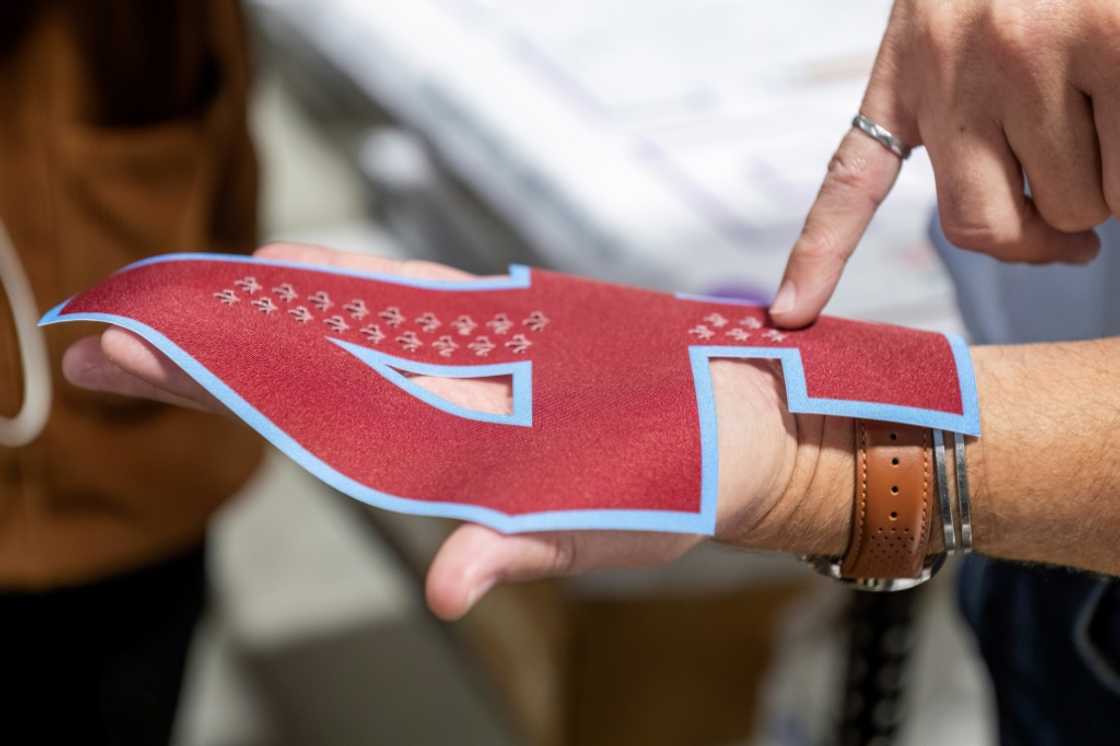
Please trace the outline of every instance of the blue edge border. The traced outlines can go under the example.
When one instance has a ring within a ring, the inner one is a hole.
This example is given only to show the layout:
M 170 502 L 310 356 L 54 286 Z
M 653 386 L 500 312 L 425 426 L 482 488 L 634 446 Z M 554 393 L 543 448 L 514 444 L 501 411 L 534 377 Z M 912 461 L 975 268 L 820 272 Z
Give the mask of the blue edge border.
M 603 509 L 542 512 L 512 515 L 473 505 L 412 499 L 385 493 L 351 479 L 319 459 L 163 334 L 144 324 L 120 315 L 93 313 L 61 314 L 65 301 L 47 312 L 39 322 L 40 326 L 69 321 L 100 321 L 130 330 L 150 342 L 271 443 L 327 485 L 376 507 L 409 514 L 448 517 L 481 523 L 505 533 L 583 529 L 660 531 L 711 535 L 715 532 L 718 473 L 716 415 L 708 361 L 713 358 L 768 358 L 782 361 L 789 410 L 795 412 L 867 418 L 979 435 L 979 413 L 974 374 L 966 342 L 958 336 L 946 334 L 958 369 L 964 413 L 959 415 L 911 407 L 809 397 L 799 350 L 789 348 L 696 345 L 689 348 L 698 407 L 702 451 L 701 510 L 697 513 L 680 511 Z M 531 361 L 479 366 L 446 366 L 417 363 L 336 339 L 331 339 L 398 386 L 437 408 L 462 417 L 512 426 L 531 426 Z M 339 274 L 438 291 L 481 291 L 529 288 L 530 268 L 511 264 L 508 276 L 462 281 L 423 280 L 333 267 L 220 254 L 182 253 L 155 256 L 126 266 L 121 272 L 145 265 L 171 261 L 202 260 L 260 264 Z M 462 409 L 416 386 L 394 369 L 447 377 L 514 376 L 513 414 L 497 415 Z M 730 305 L 752 305 L 731 299 L 680 293 L 678 299 Z

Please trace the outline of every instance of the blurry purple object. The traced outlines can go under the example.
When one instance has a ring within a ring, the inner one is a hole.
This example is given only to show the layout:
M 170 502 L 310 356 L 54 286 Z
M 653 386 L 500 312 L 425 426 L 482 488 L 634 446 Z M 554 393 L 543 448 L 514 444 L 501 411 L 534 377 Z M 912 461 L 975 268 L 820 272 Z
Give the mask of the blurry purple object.
M 772 299 L 772 294 L 749 285 L 734 285 L 730 284 L 717 286 L 702 290 L 701 294 L 708 296 L 738 300 L 760 305 L 768 306 Z

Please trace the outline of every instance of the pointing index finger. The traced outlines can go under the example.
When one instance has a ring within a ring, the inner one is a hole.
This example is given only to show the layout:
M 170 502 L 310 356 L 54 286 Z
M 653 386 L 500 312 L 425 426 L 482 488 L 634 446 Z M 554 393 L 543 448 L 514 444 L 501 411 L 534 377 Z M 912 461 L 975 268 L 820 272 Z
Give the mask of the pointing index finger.
M 829 164 L 824 181 L 789 257 L 781 286 L 770 311 L 775 323 L 787 327 L 805 326 L 816 318 L 833 293 L 845 265 L 875 213 L 891 189 L 899 172 L 902 160 L 882 144 L 854 127 L 844 137 Z

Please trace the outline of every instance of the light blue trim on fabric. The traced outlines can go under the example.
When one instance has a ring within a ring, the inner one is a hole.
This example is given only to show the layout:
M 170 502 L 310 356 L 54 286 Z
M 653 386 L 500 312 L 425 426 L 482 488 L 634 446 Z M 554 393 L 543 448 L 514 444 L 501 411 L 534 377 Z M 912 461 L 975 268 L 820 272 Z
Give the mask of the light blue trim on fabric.
M 800 351 L 795 348 L 716 346 L 693 346 L 689 348 L 695 376 L 699 358 L 705 361 L 714 358 L 763 358 L 781 360 L 788 407 L 793 412 L 854 417 L 906 424 L 978 436 L 980 433 L 975 381 L 967 346 L 962 339 L 953 335 L 946 335 L 952 349 L 958 370 L 963 411 L 960 415 L 936 410 L 872 402 L 842 400 L 810 397 L 807 393 L 806 381 Z
M 689 347 L 689 353 L 697 404 L 697 410 L 701 449 L 701 501 L 699 517 L 703 521 L 705 529 L 702 533 L 713 535 L 716 528 L 719 474 L 718 425 L 711 374 L 708 357 L 694 353 L 695 347 Z M 736 454 L 736 457 L 749 458 L 750 454 Z
M 530 288 L 530 268 L 524 265 L 510 264 L 508 276 L 455 280 L 442 280 L 406 277 L 398 275 L 365 271 L 351 268 L 215 253 L 169 253 L 149 257 L 132 263 L 118 270 L 117 274 L 147 265 L 178 261 L 209 261 L 256 264 L 267 266 L 281 267 L 368 279 L 404 286 L 433 290 L 454 291 L 466 290 L 477 291 Z
M 958 372 L 963 415 L 962 420 L 969 429 L 940 428 L 978 437 L 981 433 L 980 426 L 978 392 L 969 347 L 966 341 L 962 336 L 954 334 L 945 334 L 951 347 Z
M 335 338 L 326 338 L 361 360 L 389 381 L 411 395 L 438 409 L 460 418 L 490 423 L 528 427 L 532 427 L 532 375 L 531 360 L 499 364 L 454 366 L 416 362 L 384 353 L 380 351 Z M 512 375 L 512 394 L 513 404 L 511 413 L 493 413 L 469 409 L 456 404 L 414 383 L 406 376 L 397 371 L 403 370 L 420 375 L 468 379 Z

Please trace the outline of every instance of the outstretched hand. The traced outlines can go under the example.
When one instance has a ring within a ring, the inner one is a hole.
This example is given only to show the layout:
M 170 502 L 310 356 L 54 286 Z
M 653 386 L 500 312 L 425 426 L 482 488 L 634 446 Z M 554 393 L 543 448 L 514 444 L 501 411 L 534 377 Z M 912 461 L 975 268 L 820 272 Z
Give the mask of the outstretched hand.
M 827 428 L 823 417 L 789 415 L 777 371 L 767 362 L 716 360 L 711 363 L 717 413 L 720 462 L 716 537 L 737 546 L 795 551 L 837 551 L 845 535 L 845 503 L 828 501 L 836 493 L 849 500 L 851 472 L 842 426 Z M 579 573 L 601 567 L 644 566 L 670 562 L 698 544 L 703 537 L 670 533 L 578 531 L 504 535 L 485 527 L 469 524 L 459 527 L 438 550 L 427 577 L 427 599 L 434 613 L 449 620 L 462 616 L 496 583 Z M 225 413 L 221 404 L 159 351 L 132 333 L 112 326 L 99 336 L 84 338 L 67 350 L 63 365 L 66 378 L 77 386 Z M 434 279 L 459 279 L 470 276 L 449 267 L 426 262 L 397 261 L 300 245 L 272 245 L 256 252 L 259 257 Z M 416 378 L 412 381 L 462 405 L 483 411 L 502 412 L 509 407 L 510 389 L 503 380 Z

